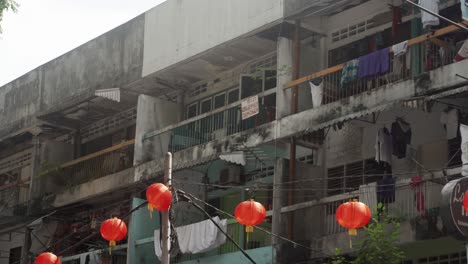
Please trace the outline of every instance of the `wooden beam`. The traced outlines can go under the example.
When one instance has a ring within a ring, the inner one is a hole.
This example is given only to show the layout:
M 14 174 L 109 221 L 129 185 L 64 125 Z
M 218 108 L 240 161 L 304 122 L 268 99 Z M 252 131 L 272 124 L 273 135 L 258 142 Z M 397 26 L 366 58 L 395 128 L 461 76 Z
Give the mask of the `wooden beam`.
M 63 168 L 69 167 L 82 162 L 98 157 L 114 151 L 125 147 L 131 145 L 135 144 L 135 138 L 131 140 L 127 141 L 102 150 L 80 158 L 65 163 L 59 166 Z
M 430 39 L 431 42 L 439 46 L 444 48 L 448 48 L 449 46 L 449 44 L 448 43 L 437 38 L 434 38 Z
M 30 180 L 29 176 L 28 178 L 11 183 L 0 186 L 0 191 L 2 191 L 19 185 L 22 184 L 28 183 Z
M 296 86 L 306 82 L 332 73 L 337 72 L 342 70 L 345 64 L 340 64 L 335 66 L 334 66 L 306 76 L 300 78 L 292 81 L 286 84 L 282 89 L 289 89 Z M 431 33 L 425 34 L 412 39 L 408 40 L 408 46 L 410 47 L 421 43 L 427 40 L 431 40 L 444 35 L 460 30 L 460 28 L 454 25 L 452 25 L 447 27 L 440 29 Z M 460 24 L 468 25 L 468 21 L 464 21 Z M 390 52 L 392 52 L 391 47 L 390 48 Z

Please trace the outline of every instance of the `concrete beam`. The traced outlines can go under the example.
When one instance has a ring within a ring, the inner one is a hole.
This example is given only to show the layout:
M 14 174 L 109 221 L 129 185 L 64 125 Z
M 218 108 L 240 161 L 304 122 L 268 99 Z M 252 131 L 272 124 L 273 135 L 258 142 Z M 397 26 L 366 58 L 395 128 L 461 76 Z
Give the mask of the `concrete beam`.
M 133 184 L 133 180 L 132 176 L 134 172 L 134 168 L 131 168 L 126 170 L 91 181 L 71 188 L 71 189 L 57 195 L 52 205 L 54 207 L 60 207 L 75 203 L 86 200 L 108 193 L 112 192 L 119 189 L 127 187 Z

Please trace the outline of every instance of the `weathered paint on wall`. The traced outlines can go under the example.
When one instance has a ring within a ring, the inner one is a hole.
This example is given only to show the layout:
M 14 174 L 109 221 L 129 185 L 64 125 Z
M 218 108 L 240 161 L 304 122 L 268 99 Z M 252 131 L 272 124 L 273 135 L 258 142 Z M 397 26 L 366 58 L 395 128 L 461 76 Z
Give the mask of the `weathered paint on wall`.
M 179 105 L 168 101 L 146 95 L 140 95 L 138 99 L 137 114 L 134 159 L 134 164 L 140 164 L 147 161 L 155 159 L 163 158 L 165 153 L 167 152 L 170 140 L 170 133 L 164 133 L 146 140 L 143 139 L 146 133 L 152 132 L 174 124 L 178 122 L 180 109 Z
M 72 100 L 84 95 L 92 95 L 96 89 L 121 87 L 139 79 L 141 75 L 143 50 L 144 14 L 110 31 L 43 65 L 0 88 L 0 137 L 33 125 L 35 114 L 53 109 L 61 109 L 66 104 L 77 103 Z
M 246 34 L 282 18 L 284 0 L 219 0 L 215 1 L 209 0 L 169 0 L 145 13 L 145 30 L 143 76 L 154 73 L 228 41 Z
M 235 144 L 244 143 L 248 146 L 251 147 L 270 142 L 276 139 L 286 138 L 303 132 L 311 129 L 323 123 L 323 117 L 333 113 L 335 118 L 356 112 L 356 108 L 364 109 L 368 109 L 398 100 L 412 97 L 418 95 L 418 91 L 426 91 L 429 89 L 433 91 L 443 89 L 444 79 L 451 85 L 459 84 L 464 81 L 459 78 L 449 77 L 453 76 L 453 72 L 468 75 L 468 60 L 445 66 L 444 68 L 435 70 L 430 73 L 429 83 L 429 88 L 424 89 L 418 88 L 415 80 L 410 80 L 389 85 L 371 92 L 350 97 L 345 101 L 340 101 L 325 105 L 315 109 L 311 109 L 294 115 L 288 116 L 246 132 L 233 135 L 222 140 L 216 140 L 211 142 L 178 152 L 174 154 L 174 170 L 185 168 L 210 161 L 217 158 L 220 153 L 232 151 Z M 135 168 L 135 179 L 136 181 L 162 173 L 163 160 L 153 160 Z
M 159 213 L 155 210 L 152 218 L 151 218 L 148 210 L 145 207 L 141 209 L 136 211 L 132 214 L 128 229 L 129 231 L 127 255 L 127 263 L 132 264 L 137 263 L 142 264 L 159 263 L 154 250 L 154 242 L 138 245 L 136 245 L 136 241 L 142 239 L 147 238 L 149 233 L 151 237 L 154 236 L 154 230 L 159 229 L 160 224 L 159 221 Z M 146 201 L 138 198 L 134 198 L 132 202 L 132 208 L 134 208 Z

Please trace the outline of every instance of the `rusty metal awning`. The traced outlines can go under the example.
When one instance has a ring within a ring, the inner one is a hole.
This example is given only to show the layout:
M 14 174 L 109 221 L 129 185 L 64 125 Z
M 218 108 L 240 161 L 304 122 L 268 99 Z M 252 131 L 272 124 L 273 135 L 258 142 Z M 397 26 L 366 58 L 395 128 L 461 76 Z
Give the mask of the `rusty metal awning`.
M 435 94 L 436 95 L 427 96 L 424 101 L 428 101 L 440 99 L 447 99 L 454 96 L 459 96 L 459 95 L 464 93 L 468 93 L 468 86 L 465 86 L 458 88 L 443 92 Z

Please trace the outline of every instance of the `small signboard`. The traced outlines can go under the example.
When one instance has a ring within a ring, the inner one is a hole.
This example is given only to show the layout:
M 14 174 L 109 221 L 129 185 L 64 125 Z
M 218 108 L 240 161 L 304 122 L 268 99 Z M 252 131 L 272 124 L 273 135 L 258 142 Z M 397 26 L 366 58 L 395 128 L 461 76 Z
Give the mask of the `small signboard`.
M 256 115 L 259 114 L 259 105 L 258 96 L 253 96 L 245 99 L 241 102 L 242 120 L 244 120 L 251 117 Z
M 463 206 L 463 199 L 466 191 L 468 191 L 468 178 L 465 177 L 460 179 L 452 181 L 446 184 L 442 190 L 441 211 L 441 215 L 444 225 L 449 233 L 456 237 L 460 239 L 466 240 L 468 237 L 468 212 L 466 212 Z

